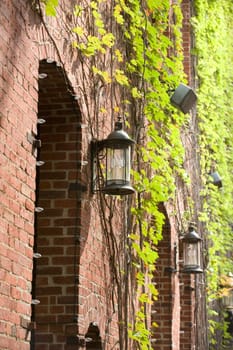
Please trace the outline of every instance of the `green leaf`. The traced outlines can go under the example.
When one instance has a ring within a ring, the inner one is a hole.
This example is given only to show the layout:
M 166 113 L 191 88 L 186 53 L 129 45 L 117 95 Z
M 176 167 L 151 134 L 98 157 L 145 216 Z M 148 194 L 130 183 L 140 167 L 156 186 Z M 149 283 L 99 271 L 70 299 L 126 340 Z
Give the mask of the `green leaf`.
M 115 41 L 115 37 L 112 33 L 108 33 L 104 35 L 103 35 L 102 39 L 102 43 L 108 47 L 109 47 L 109 48 L 113 46 Z
M 78 35 L 80 36 L 83 35 L 84 31 L 85 30 L 81 27 L 78 26 L 74 28 L 73 29 L 72 31 Z
M 124 72 L 124 71 L 117 69 L 116 68 L 114 75 L 114 76 L 116 80 L 120 85 L 129 86 L 129 83 L 128 78 Z
M 46 0 L 45 3 L 45 12 L 47 16 L 56 16 L 56 9 L 58 5 L 58 0 Z

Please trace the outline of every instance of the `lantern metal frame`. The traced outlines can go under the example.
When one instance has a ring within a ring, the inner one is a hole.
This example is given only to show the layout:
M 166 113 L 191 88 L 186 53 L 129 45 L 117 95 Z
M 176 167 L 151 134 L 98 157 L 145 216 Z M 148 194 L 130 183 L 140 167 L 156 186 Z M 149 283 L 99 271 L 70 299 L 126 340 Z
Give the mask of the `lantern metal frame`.
M 188 229 L 188 233 L 184 235 L 182 239 L 183 241 L 184 266 L 182 272 L 191 274 L 194 273 L 194 274 L 203 273 L 203 269 L 201 267 L 201 243 L 202 239 L 195 230 L 195 226 L 194 224 L 190 224 Z M 194 254 L 190 257 L 188 253 L 188 249 L 193 251 L 190 253 Z M 190 262 L 189 259 L 191 260 Z
M 105 140 L 91 140 L 91 181 L 92 193 L 99 191 L 109 195 L 126 195 L 133 194 L 135 191 L 130 182 L 131 158 L 131 146 L 135 143 L 122 128 L 122 122 L 119 121 L 115 123 L 115 128 Z M 101 165 L 105 159 L 105 167 Z

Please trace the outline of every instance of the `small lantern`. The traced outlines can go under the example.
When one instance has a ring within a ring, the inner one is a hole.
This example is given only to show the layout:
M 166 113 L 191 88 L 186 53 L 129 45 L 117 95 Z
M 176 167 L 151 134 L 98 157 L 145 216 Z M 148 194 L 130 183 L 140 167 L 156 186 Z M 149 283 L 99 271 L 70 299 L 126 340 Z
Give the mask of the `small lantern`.
M 224 307 L 229 310 L 233 310 L 233 291 L 231 288 L 228 292 L 228 294 L 223 296 L 222 298 L 222 302 Z
M 105 150 L 106 159 L 105 172 L 104 183 L 100 189 L 103 193 L 111 195 L 126 195 L 134 193 L 135 191 L 131 185 L 130 181 L 131 159 L 131 147 L 134 142 L 122 128 L 122 124 L 119 120 L 115 125 L 115 129 L 105 140 L 97 141 L 92 141 L 92 181 L 94 185 L 97 179 L 95 168 L 97 165 L 97 156 L 99 152 Z
M 203 271 L 201 268 L 201 260 L 200 256 L 201 250 L 201 243 L 202 239 L 201 238 L 195 230 L 194 224 L 190 224 L 189 228 L 189 232 L 183 237 L 183 243 L 184 263 L 183 272 L 186 273 L 202 273 Z

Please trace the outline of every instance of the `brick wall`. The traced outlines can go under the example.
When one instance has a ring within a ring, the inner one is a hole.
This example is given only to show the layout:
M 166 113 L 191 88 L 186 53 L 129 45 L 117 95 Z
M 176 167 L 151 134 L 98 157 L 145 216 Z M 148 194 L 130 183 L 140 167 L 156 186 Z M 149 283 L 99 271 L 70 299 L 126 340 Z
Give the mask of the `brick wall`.
M 181 260 L 180 267 L 180 320 L 180 350 L 192 350 L 195 346 L 195 323 L 194 319 L 195 313 L 195 278 L 193 274 L 190 275 L 182 273 L 183 262 L 182 264 L 183 256 L 182 242 L 180 242 L 180 246 L 179 259 Z M 181 6 L 182 6 L 183 20 L 182 32 L 183 38 L 183 49 L 184 59 L 183 61 L 184 71 L 186 75 L 188 84 L 195 89 L 195 80 L 193 68 L 193 61 L 194 59 L 191 53 L 193 45 L 192 27 L 191 24 L 190 19 L 192 15 L 192 10 L 193 2 L 188 0 L 183 0 Z M 187 171 L 190 175 L 192 184 L 191 187 L 192 197 L 195 206 L 200 203 L 198 198 L 197 200 L 197 193 L 199 193 L 199 189 L 195 187 L 199 181 L 198 168 L 199 170 L 198 160 L 196 156 L 197 139 L 195 135 L 191 137 L 188 134 L 185 138 L 183 134 L 183 142 L 185 149 L 187 159 L 185 163 Z M 192 111 L 190 118 L 190 124 L 194 129 L 197 127 L 196 112 Z M 184 207 L 186 202 L 184 193 L 180 196 L 180 200 L 182 200 Z M 198 220 L 196 216 L 195 220 Z
M 30 346 L 30 333 L 32 334 L 32 344 L 35 350 L 68 350 L 84 346 L 83 339 L 85 335 L 93 339 L 85 348 L 101 348 L 101 340 L 106 342 L 106 347 L 112 348 L 117 340 L 116 312 L 113 316 L 112 296 L 109 291 L 111 285 L 108 256 L 101 229 L 96 197 L 91 197 L 89 191 L 90 179 L 89 154 L 87 150 L 91 137 L 85 123 L 81 118 L 77 102 L 62 70 L 53 63 L 41 62 L 40 72 L 49 74 L 47 78 L 39 81 L 40 93 L 38 106 L 38 72 L 39 60 L 48 56 L 47 48 L 45 44 L 47 39 L 36 14 L 24 0 L 0 0 L 0 100 L 1 104 L 0 119 L 0 211 L 1 218 L 0 233 L 0 346 L 1 350 L 28 350 Z M 166 269 L 172 265 L 175 233 L 167 221 L 164 231 L 164 240 L 160 246 L 160 261 L 155 279 L 162 293 L 155 307 L 157 314 L 153 312 L 154 321 L 160 320 L 160 328 L 156 335 L 158 341 L 154 347 L 166 350 L 173 344 L 175 349 L 179 349 L 179 329 L 170 320 L 179 316 L 179 299 L 177 275 Z M 182 303 L 181 330 L 185 330 L 185 338 L 181 338 L 181 350 L 191 349 L 188 329 L 192 310 L 190 306 L 192 294 L 190 290 L 181 290 Z M 184 65 L 186 73 L 190 77 L 190 41 L 189 30 L 190 2 L 185 0 L 182 4 L 184 13 Z M 38 133 L 42 140 L 42 148 L 37 152 L 27 138 Z M 72 81 L 76 83 L 76 72 L 72 61 L 68 61 L 64 52 L 67 70 Z M 34 265 L 32 298 L 40 301 L 39 305 L 31 306 L 31 286 L 33 263 Z M 32 332 L 28 332 L 27 328 L 31 318 L 38 326 Z M 45 125 L 37 126 L 37 117 L 46 119 Z M 45 208 L 42 213 L 34 213 L 34 205 Z M 43 254 L 40 260 L 33 259 L 33 251 Z M 62 40 L 56 42 L 61 52 L 65 51 Z M 36 159 L 46 162 L 41 168 L 36 167 Z
M 91 139 L 87 125 L 81 122 L 80 115 L 72 89 L 68 93 L 64 73 L 54 64 L 41 63 L 41 72 L 47 70 L 48 78 L 40 80 L 39 107 L 38 104 L 38 74 L 39 58 L 48 56 L 47 47 L 47 38 L 37 15 L 24 0 L 11 1 L 3 0 L 0 4 L 0 99 L 1 103 L 0 124 L 0 211 L 1 215 L 0 236 L 0 272 L 1 276 L 0 303 L 0 350 L 30 349 L 30 336 L 32 332 L 32 344 L 38 349 L 70 349 L 82 345 L 85 334 L 94 338 L 86 348 L 97 346 L 106 329 L 106 321 L 112 324 L 108 329 L 106 342 L 113 346 L 117 338 L 117 325 L 115 321 L 109 322 L 110 318 L 114 319 L 111 303 L 112 299 L 107 293 L 109 278 L 109 266 L 102 235 L 95 197 L 89 197 L 90 174 L 89 153 L 82 150 L 80 146 L 87 148 Z M 42 148 L 37 153 L 28 139 L 39 132 L 42 140 Z M 65 58 L 71 80 L 76 81 L 75 70 L 71 72 L 73 63 Z M 28 331 L 31 313 L 38 327 L 33 331 Z M 45 208 L 43 212 L 34 214 L 34 205 Z M 38 117 L 46 119 L 46 123 L 40 126 L 36 125 Z M 33 263 L 34 261 L 34 287 L 31 295 L 31 286 Z M 31 296 L 40 301 L 38 305 L 31 307 Z M 42 254 L 41 259 L 33 259 L 33 250 Z M 42 167 L 36 167 L 36 159 L 46 161 Z M 63 42 L 59 41 L 58 45 L 63 53 Z M 56 50 L 53 48 L 50 53 L 53 57 Z M 85 139 L 85 146 L 81 139 L 81 134 Z
M 156 270 L 154 274 L 154 281 L 159 292 L 158 300 L 152 305 L 152 322 L 155 321 L 158 325 L 158 326 L 153 335 L 154 340 L 153 343 L 153 348 L 161 350 L 179 349 L 180 331 L 180 306 L 179 283 L 178 273 L 177 269 L 178 265 L 177 254 L 178 244 L 176 231 L 168 217 L 165 208 L 161 208 L 165 216 L 165 223 L 163 227 L 163 239 L 158 246 L 159 258 L 156 265 Z
M 193 281 L 193 276 L 182 274 L 181 283 L 181 320 L 180 337 L 181 337 L 180 341 L 181 345 L 180 346 L 180 350 L 190 350 L 193 348 L 194 338 L 193 340 L 195 326 L 194 323 L 194 297 L 195 289 Z
M 30 43 L 28 38 L 25 34 L 25 23 L 21 14 L 26 11 L 25 1 L 18 1 L 16 7 L 11 1 L 4 0 L 0 2 L 0 101 L 1 107 L 0 120 L 0 244 L 0 350 L 28 349 L 28 334 L 25 328 L 30 320 L 31 308 L 31 287 L 32 253 L 34 230 L 33 220 L 34 216 L 35 184 L 35 162 L 31 145 L 27 140 L 27 132 L 36 131 L 37 91 L 37 83 L 32 65 L 33 55 L 30 49 Z
M 90 183 L 90 168 L 89 157 L 83 154 L 82 145 L 82 134 L 86 132 L 85 124 L 82 123 L 80 111 L 71 87 L 67 85 L 66 77 L 62 69 L 57 67 L 55 63 L 47 63 L 43 61 L 40 66 L 40 73 L 45 73 L 47 78 L 39 80 L 39 102 L 38 107 L 39 119 L 45 119 L 46 123 L 41 125 L 38 136 L 41 140 L 42 144 L 37 159 L 46 163 L 37 169 L 37 206 L 44 208 L 43 212 L 36 214 L 36 223 L 35 227 L 36 241 L 34 250 L 42 254 L 41 258 L 35 261 L 34 272 L 34 298 L 40 300 L 39 304 L 33 307 L 33 319 L 36 323 L 36 329 L 33 333 L 32 343 L 35 350 L 68 350 L 75 349 L 79 346 L 85 347 L 85 337 L 90 339 L 85 348 L 100 348 L 104 335 L 107 347 L 111 348 L 116 341 L 118 332 L 114 319 L 109 288 L 110 278 L 109 263 L 100 225 L 98 205 L 91 202 Z M 108 322 L 109 334 L 106 334 L 106 322 Z M 81 160 L 86 157 L 86 161 Z
M 154 349 L 165 350 L 170 350 L 170 346 L 172 342 L 172 298 L 171 269 L 171 261 L 170 257 L 171 247 L 171 243 L 170 228 L 168 220 L 164 226 L 163 233 L 163 240 L 159 244 L 158 248 L 159 254 L 159 259 L 157 263 L 157 266 L 154 277 L 154 281 L 159 291 L 158 301 L 153 304 L 152 311 L 152 321 L 154 321 L 158 324 L 158 328 L 155 332 L 153 337 L 155 338 L 154 344 Z
M 192 84 L 193 77 L 192 72 L 191 47 L 192 49 L 191 32 L 191 25 L 190 21 L 191 15 L 191 7 L 192 5 L 190 0 L 183 0 L 181 5 L 183 16 L 182 30 L 183 46 L 184 59 L 183 61 L 184 71 L 186 75 L 188 83 Z
M 36 345 L 34 349 L 65 349 L 64 345 L 67 341 L 69 334 L 77 334 L 77 323 L 78 305 L 77 301 L 78 289 L 79 261 L 79 244 L 81 217 L 81 201 L 82 191 L 86 187 L 80 182 L 81 158 L 81 117 L 77 102 L 74 98 L 66 81 L 62 69 L 57 67 L 55 63 L 47 63 L 43 61 L 40 66 L 40 73 L 46 73 L 47 77 L 39 80 L 39 93 L 38 116 L 47 122 L 41 125 L 39 135 L 42 145 L 37 159 L 46 163 L 37 169 L 37 206 L 42 207 L 44 211 L 36 214 L 36 225 L 35 229 L 36 239 L 34 250 L 42 254 L 41 258 L 35 261 L 35 288 L 34 297 L 40 300 L 40 304 L 34 307 L 34 316 L 37 326 L 34 339 Z
M 47 55 L 46 44 L 41 48 L 41 40 L 47 41 L 41 34 L 41 25 L 36 14 L 26 7 L 25 1 L 13 1 L 3 0 L 0 4 L 1 23 L 0 78 L 1 109 L 0 122 L 0 172 L 1 176 L 0 189 L 0 211 L 1 215 L 0 236 L 0 266 L 1 282 L 0 305 L 0 350 L 13 350 L 17 348 L 28 350 L 30 346 L 30 336 L 32 332 L 32 344 L 38 349 L 71 349 L 83 344 L 83 336 L 92 334 L 93 341 L 86 346 L 90 348 L 97 345 L 106 333 L 105 341 L 112 346 L 117 340 L 117 326 L 112 308 L 112 297 L 109 293 L 109 263 L 101 229 L 96 197 L 90 197 L 90 166 L 88 149 L 84 153 L 80 146 L 88 148 L 91 138 L 86 124 L 81 122 L 76 100 L 72 95 L 73 91 L 67 91 L 66 79 L 61 70 L 54 64 L 41 64 L 41 72 L 47 70 L 48 78 L 39 81 L 40 89 L 38 107 L 38 74 L 39 58 Z M 42 148 L 37 153 L 28 139 L 39 132 L 42 140 Z M 34 260 L 34 278 L 33 299 L 38 299 L 41 303 L 31 307 L 31 285 L 33 262 Z M 32 310 L 32 321 L 36 320 L 37 328 L 31 332 L 28 329 Z M 66 62 L 71 78 L 75 81 L 74 74 L 71 73 L 72 62 Z M 41 259 L 33 260 L 33 250 L 42 254 Z M 35 214 L 34 209 L 35 205 L 45 208 L 43 212 Z M 40 126 L 36 125 L 38 117 L 46 119 L 46 123 Z M 36 159 L 46 161 L 40 168 L 36 167 Z M 108 322 L 108 332 L 104 332 Z M 37 173 L 37 191 L 35 192 Z M 84 134 L 85 144 L 81 138 Z M 91 324 L 95 325 L 94 333 Z

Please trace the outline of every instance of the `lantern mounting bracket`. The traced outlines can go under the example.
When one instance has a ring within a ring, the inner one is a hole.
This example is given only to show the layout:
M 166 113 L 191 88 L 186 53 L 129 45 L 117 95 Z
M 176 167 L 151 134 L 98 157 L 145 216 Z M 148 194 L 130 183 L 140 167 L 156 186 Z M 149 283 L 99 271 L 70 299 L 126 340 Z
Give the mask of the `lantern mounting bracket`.
M 164 271 L 166 272 L 164 273 L 176 273 L 177 271 L 177 245 L 175 241 L 173 249 L 173 267 L 172 265 L 165 267 Z
M 171 266 L 167 267 L 165 267 L 164 270 L 165 273 L 173 273 L 177 272 L 177 269 Z
M 98 168 L 99 164 L 98 156 L 100 152 L 104 149 L 105 140 L 92 140 L 91 143 L 90 147 L 91 155 L 91 190 L 93 194 L 101 189 L 99 189 L 98 180 Z

